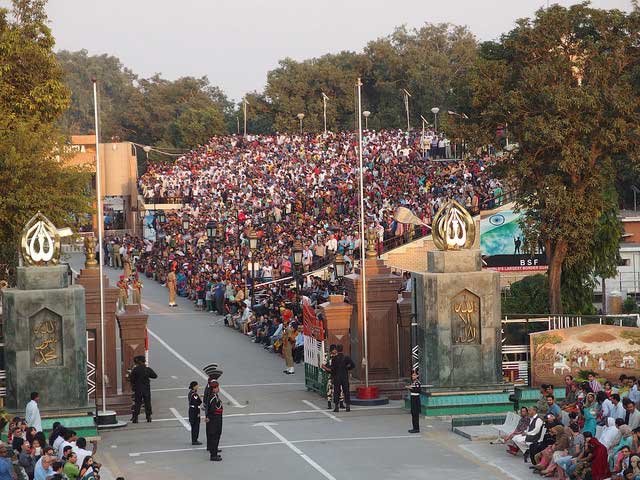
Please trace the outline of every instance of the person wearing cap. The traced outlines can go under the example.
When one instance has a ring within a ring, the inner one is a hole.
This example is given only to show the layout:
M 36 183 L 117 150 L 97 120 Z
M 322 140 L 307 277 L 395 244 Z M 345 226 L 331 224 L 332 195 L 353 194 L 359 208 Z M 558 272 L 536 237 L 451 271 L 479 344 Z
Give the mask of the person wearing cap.
M 118 305 L 118 310 L 124 310 L 126 305 L 128 301 L 128 281 L 123 274 L 121 275 L 117 284 L 119 290 Z
M 202 401 L 198 393 L 198 384 L 196 381 L 192 381 L 189 386 L 188 401 L 189 399 L 189 422 L 191 426 L 191 433 L 192 445 L 202 445 L 202 442 L 198 441 L 200 426 L 200 406 Z
M 411 374 L 412 383 L 406 387 L 409 391 L 412 421 L 412 428 L 407 432 L 412 433 L 420 433 L 419 424 L 419 416 L 421 407 L 420 400 L 421 384 L 419 380 L 419 375 L 417 370 L 413 370 Z
M 219 383 L 215 380 L 211 379 L 209 382 L 210 391 L 205 408 L 206 415 L 205 420 L 206 424 L 207 446 L 210 456 L 210 461 L 221 461 L 222 459 L 219 453 L 221 452 L 218 448 L 220 439 L 222 432 L 222 424 L 223 406 L 219 396 Z
M 293 349 L 295 344 L 296 334 L 295 330 L 292 327 L 290 323 L 284 332 L 282 340 L 283 344 L 282 349 L 286 367 L 283 373 L 290 375 L 295 373 L 293 357 Z
M 149 367 L 145 365 L 145 356 L 141 355 L 134 358 L 135 365 L 130 374 L 130 379 L 134 393 L 134 408 L 131 423 L 138 423 L 138 417 L 140 413 L 142 402 L 144 402 L 145 410 L 145 414 L 147 422 L 151 422 L 152 409 L 151 404 L 150 383 L 150 379 L 154 379 L 158 378 L 156 373 Z
M 167 275 L 166 284 L 169 291 L 169 307 L 177 307 L 176 299 L 177 281 L 177 277 L 175 272 L 176 268 L 174 264 L 171 269 L 170 273 Z

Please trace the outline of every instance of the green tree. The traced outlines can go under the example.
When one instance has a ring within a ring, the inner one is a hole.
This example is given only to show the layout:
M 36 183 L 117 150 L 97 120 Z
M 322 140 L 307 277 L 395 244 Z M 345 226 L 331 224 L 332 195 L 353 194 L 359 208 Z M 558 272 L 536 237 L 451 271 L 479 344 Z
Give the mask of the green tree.
M 502 303 L 502 314 L 548 314 L 548 280 L 545 275 L 539 274 L 526 277 L 510 285 L 508 294 L 504 299 Z
M 63 74 L 53 52 L 54 41 L 47 24 L 44 0 L 13 0 L 11 11 L 0 8 L 0 263 L 16 266 L 20 233 L 25 224 L 39 209 L 58 226 L 74 225 L 91 207 L 88 194 L 89 174 L 67 165 L 61 148 L 63 142 L 54 125 L 69 104 L 68 92 L 63 82 Z
M 472 80 L 475 106 L 482 109 L 482 118 L 486 129 L 495 129 L 495 125 L 508 123 L 510 134 L 520 147 L 503 162 L 504 173 L 518 197 L 518 208 L 524 213 L 523 231 L 528 240 L 540 238 L 544 241 L 549 262 L 549 306 L 552 313 L 562 313 L 561 281 L 563 268 L 570 268 L 592 255 L 593 239 L 600 227 L 601 217 L 609 205 L 606 192 L 613 183 L 618 161 L 637 163 L 639 150 L 637 113 L 640 109 L 638 55 L 634 42 L 639 31 L 640 15 L 636 10 L 629 14 L 616 10 L 592 9 L 585 3 L 566 8 L 557 5 L 537 12 L 534 18 L 519 20 L 516 28 L 501 38 L 500 42 L 485 46 Z

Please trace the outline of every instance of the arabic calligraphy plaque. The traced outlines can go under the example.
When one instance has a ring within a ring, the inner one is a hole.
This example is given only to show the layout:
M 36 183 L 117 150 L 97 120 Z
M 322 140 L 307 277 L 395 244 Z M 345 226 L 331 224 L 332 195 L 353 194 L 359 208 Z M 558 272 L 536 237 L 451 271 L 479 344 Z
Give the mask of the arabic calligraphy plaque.
M 51 310 L 44 308 L 29 318 L 31 367 L 36 368 L 59 366 L 63 365 L 62 344 L 62 318 Z
M 454 345 L 475 345 L 481 343 L 480 328 L 480 298 L 466 289 L 459 293 L 452 299 L 451 306 L 451 315 L 452 337 Z

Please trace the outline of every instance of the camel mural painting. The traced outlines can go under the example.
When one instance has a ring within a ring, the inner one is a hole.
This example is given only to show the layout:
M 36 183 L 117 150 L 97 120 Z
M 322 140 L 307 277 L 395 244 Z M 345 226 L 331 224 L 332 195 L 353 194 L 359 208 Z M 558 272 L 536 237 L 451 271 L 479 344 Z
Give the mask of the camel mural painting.
M 563 377 L 568 374 L 577 375 L 580 370 L 592 370 L 602 379 L 617 381 L 620 374 L 633 374 L 640 359 L 640 328 L 599 325 L 587 325 L 585 326 L 531 333 L 530 340 L 532 386 L 542 383 L 562 384 Z

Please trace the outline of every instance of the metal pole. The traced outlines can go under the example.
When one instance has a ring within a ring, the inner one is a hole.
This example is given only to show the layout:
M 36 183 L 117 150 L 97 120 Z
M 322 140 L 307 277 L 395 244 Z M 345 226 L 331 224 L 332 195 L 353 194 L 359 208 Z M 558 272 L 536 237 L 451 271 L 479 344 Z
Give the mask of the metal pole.
M 405 90 L 405 107 L 406 113 L 407 127 L 407 131 L 411 130 L 410 129 L 410 122 L 409 103 L 409 97 L 407 92 Z
M 412 362 L 411 369 L 417 371 L 420 366 L 420 349 L 418 335 L 417 310 L 417 296 L 416 287 L 417 283 L 415 278 L 412 278 L 412 286 L 413 310 L 411 320 L 411 341 L 412 345 L 411 352 Z M 423 372 L 423 379 L 426 383 L 426 377 Z
M 302 136 L 303 132 L 303 120 L 304 119 L 300 118 L 300 133 Z
M 244 135 L 246 138 L 247 132 L 247 103 L 245 98 L 244 103 L 244 109 L 243 107 L 244 115 Z
M 252 265 L 252 271 L 251 276 L 252 280 L 251 289 L 251 308 L 252 312 L 253 307 L 255 304 L 255 253 L 253 250 L 251 253 L 252 259 L 251 257 Z
M 102 407 L 102 411 L 106 413 L 106 395 L 105 372 L 105 344 L 104 311 L 104 299 L 103 266 L 104 259 L 103 250 L 103 215 L 100 168 L 101 169 L 99 150 L 99 120 L 97 94 L 97 79 L 93 78 L 94 115 L 95 127 L 96 159 L 96 187 L 97 203 L 98 225 L 99 261 L 99 279 L 100 301 L 100 323 L 101 345 Z
M 361 243 L 360 247 L 361 253 L 361 263 L 362 297 L 362 303 L 364 346 L 365 383 L 365 388 L 369 386 L 368 348 L 367 327 L 367 295 L 365 251 L 364 243 L 365 239 L 364 188 L 362 141 L 362 132 L 361 89 L 362 83 L 359 77 L 357 81 L 358 117 L 358 146 L 359 168 L 359 185 L 360 207 L 360 225 Z
M 327 98 L 325 94 L 323 92 L 323 112 L 324 130 L 324 134 L 326 135 L 327 131 L 327 127 L 326 108 L 327 104 L 326 103 Z

